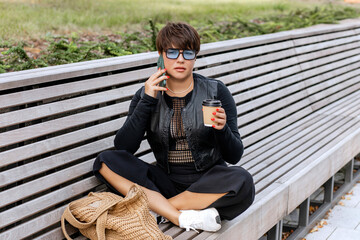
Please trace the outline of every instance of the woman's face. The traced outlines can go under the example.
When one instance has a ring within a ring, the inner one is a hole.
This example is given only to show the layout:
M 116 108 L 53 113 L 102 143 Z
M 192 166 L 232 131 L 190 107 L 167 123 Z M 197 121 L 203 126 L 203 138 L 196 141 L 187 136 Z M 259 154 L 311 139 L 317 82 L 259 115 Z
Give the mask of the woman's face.
M 187 60 L 183 58 L 183 54 L 181 54 L 180 53 L 177 59 L 171 59 L 167 58 L 166 53 L 167 52 L 163 52 L 164 63 L 166 70 L 167 68 L 166 74 L 170 76 L 170 79 L 186 80 L 188 78 L 192 76 L 192 74 L 195 62 L 195 59 L 191 60 Z M 184 51 L 180 50 L 181 53 Z

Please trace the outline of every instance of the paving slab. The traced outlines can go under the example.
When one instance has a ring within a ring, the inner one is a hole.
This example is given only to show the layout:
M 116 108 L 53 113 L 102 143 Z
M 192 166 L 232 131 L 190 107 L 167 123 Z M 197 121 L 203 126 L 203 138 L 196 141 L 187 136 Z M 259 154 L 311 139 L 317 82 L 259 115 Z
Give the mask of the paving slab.
M 360 240 L 360 231 L 352 230 L 351 229 L 337 228 L 331 235 L 327 240 Z
M 327 222 L 329 226 L 337 227 L 351 229 L 355 229 L 360 223 L 360 209 L 356 208 L 345 207 L 340 205 L 336 205 L 332 210 L 329 215 Z
M 326 225 L 321 228 L 316 228 L 317 230 L 313 232 L 306 235 L 305 238 L 307 240 L 327 240 L 330 236 L 336 229 L 336 228 L 332 226 L 328 226 Z
M 341 200 L 330 210 L 325 218 L 321 220 L 317 226 L 313 228 L 312 232 L 307 234 L 303 239 L 310 240 L 360 240 L 360 182 L 357 182 L 354 186 L 347 194 L 343 196 Z

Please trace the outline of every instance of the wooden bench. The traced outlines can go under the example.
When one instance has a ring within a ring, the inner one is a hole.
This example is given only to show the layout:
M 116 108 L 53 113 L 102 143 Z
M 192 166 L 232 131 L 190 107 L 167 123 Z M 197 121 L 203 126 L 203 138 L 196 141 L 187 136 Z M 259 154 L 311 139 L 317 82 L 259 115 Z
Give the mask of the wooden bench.
M 344 22 L 338 25 L 325 25 L 290 31 L 207 44 L 203 44 L 195 66 L 195 72 L 223 81 L 232 93 L 237 104 L 238 124 L 246 149 L 240 164 L 253 175 L 256 186 L 256 198 L 254 204 L 240 216 L 231 221 L 224 221 L 222 229 L 216 233 L 202 233 L 188 232 L 169 224 L 161 225 L 161 230 L 177 239 L 259 239 L 268 231 L 267 239 L 278 239 L 281 234 L 281 220 L 299 206 L 305 210 L 309 203 L 309 196 L 325 183 L 326 190 L 334 184 L 334 174 L 343 167 L 347 167 L 346 181 L 351 183 L 358 179 L 360 174 L 348 175 L 353 170 L 354 156 L 360 152 L 360 22 Z M 0 209 L 0 239 L 63 239 L 59 221 L 66 204 L 91 192 L 105 190 L 92 174 L 92 164 L 98 153 L 113 148 L 113 137 L 125 120 L 129 104 L 134 93 L 155 70 L 157 53 L 152 52 L 121 57 L 4 74 L 0 75 Z M 145 161 L 153 162 L 154 158 L 145 139 L 136 154 Z M 299 220 L 299 226 L 310 225 L 307 217 Z M 333 200 L 332 189 L 326 193 L 326 201 Z M 76 231 L 69 227 L 71 234 Z

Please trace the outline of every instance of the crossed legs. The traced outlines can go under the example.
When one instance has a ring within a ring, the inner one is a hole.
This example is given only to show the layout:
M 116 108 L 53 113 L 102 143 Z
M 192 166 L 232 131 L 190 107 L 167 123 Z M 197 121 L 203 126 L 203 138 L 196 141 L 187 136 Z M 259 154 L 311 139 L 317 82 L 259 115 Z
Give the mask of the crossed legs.
M 158 192 L 142 187 L 142 188 L 147 196 L 149 203 L 149 207 L 151 210 L 164 217 L 176 225 L 179 225 L 179 217 L 181 212 L 178 210 L 198 210 L 206 208 L 218 199 L 227 194 L 227 193 L 212 194 L 204 193 L 196 193 L 185 191 L 169 199 L 167 199 L 162 195 Z M 115 189 L 125 196 L 131 187 L 135 183 L 117 174 L 107 167 L 106 164 L 102 163 L 101 168 L 99 172 Z

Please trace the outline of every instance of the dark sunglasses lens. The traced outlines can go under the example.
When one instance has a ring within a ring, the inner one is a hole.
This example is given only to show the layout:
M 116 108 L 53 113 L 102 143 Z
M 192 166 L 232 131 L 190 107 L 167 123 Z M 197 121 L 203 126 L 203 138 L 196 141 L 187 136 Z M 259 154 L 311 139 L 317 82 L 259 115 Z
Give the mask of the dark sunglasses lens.
M 185 50 L 184 49 L 183 54 L 184 59 L 189 60 L 193 60 L 195 57 L 195 51 L 193 50 Z
M 179 55 L 179 50 L 175 49 L 168 49 L 166 52 L 166 56 L 170 59 L 177 59 Z

